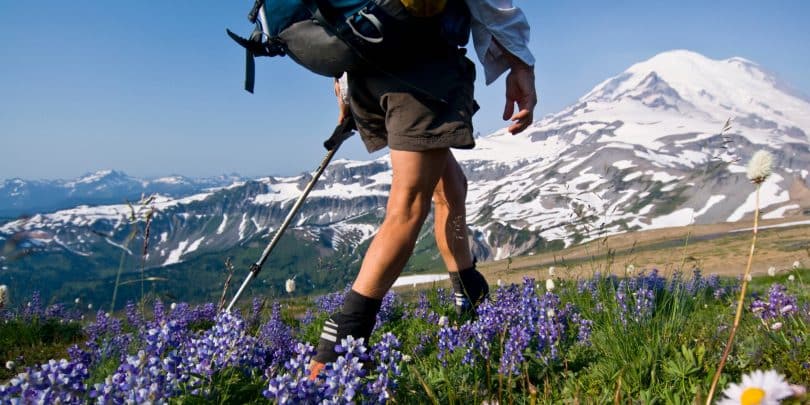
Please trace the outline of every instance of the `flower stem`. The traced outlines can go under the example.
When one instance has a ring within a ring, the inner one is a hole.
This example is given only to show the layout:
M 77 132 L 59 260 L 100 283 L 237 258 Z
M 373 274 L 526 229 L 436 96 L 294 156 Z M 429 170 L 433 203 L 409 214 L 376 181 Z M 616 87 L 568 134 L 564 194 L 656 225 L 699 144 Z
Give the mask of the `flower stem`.
M 714 394 L 725 364 L 732 348 L 735 335 L 739 325 L 743 309 L 745 295 L 748 284 L 757 237 L 759 210 L 759 203 L 760 187 L 761 183 L 757 183 L 756 192 L 754 218 L 753 234 L 751 246 L 742 284 L 740 293 L 737 304 L 737 308 L 733 325 L 725 348 L 717 369 L 713 378 L 712 384 L 706 400 L 706 405 L 711 405 Z

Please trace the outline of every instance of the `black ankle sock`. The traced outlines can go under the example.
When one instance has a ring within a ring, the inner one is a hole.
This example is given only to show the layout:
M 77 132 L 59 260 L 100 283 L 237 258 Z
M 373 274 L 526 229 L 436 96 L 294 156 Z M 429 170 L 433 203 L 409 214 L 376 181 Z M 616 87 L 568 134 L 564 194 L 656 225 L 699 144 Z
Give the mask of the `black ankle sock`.
M 356 339 L 364 338 L 364 345 L 368 346 L 368 341 L 376 321 L 376 316 L 381 306 L 381 300 L 363 296 L 353 290 L 346 295 L 341 311 L 331 316 L 325 322 L 314 360 L 323 363 L 333 362 L 338 358 L 338 354 L 334 351 L 335 346 L 348 336 L 352 336 Z
M 451 283 L 453 287 L 456 307 L 466 307 L 470 305 L 477 305 L 481 301 L 488 296 L 489 290 L 488 283 L 481 273 L 476 270 L 475 265 L 467 269 L 463 269 L 456 272 L 449 272 Z

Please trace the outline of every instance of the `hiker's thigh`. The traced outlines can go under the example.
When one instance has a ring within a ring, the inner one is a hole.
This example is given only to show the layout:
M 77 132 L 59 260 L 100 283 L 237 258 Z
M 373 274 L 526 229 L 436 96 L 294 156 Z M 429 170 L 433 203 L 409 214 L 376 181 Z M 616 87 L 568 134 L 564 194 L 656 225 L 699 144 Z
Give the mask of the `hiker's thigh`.
M 388 146 L 393 150 L 414 151 L 448 148 L 471 148 L 475 145 L 472 126 L 472 117 L 476 108 L 473 96 L 474 68 L 467 59 L 437 62 L 399 73 L 396 79 L 384 74 L 357 74 L 349 76 L 351 107 L 362 139 L 370 153 Z M 430 89 L 430 96 L 412 88 Z
M 392 183 L 387 206 L 386 219 L 398 222 L 410 222 L 416 220 L 421 222 L 427 214 L 430 208 L 430 200 L 437 183 L 447 164 L 447 157 L 451 152 L 446 148 L 415 152 L 395 150 L 391 150 L 392 176 Z

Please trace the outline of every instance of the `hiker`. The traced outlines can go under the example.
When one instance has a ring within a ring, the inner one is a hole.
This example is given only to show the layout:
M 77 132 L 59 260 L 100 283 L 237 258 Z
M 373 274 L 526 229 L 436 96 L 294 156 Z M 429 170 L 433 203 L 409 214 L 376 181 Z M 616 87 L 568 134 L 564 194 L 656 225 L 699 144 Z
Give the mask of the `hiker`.
M 400 274 L 412 253 L 419 231 L 429 212 L 432 200 L 434 207 L 435 239 L 453 286 L 456 311 L 460 313 L 472 311 L 488 294 L 487 280 L 476 269 L 468 241 L 465 206 L 467 179 L 449 148 L 469 149 L 474 147 L 472 116 L 478 108 L 473 98 L 474 64 L 466 57 L 464 47 L 453 46 L 440 52 L 427 52 L 421 60 L 399 65 L 390 75 L 373 71 L 348 73 L 347 86 L 335 81 L 340 121 L 352 114 L 362 139 L 369 153 L 389 146 L 393 176 L 384 220 L 366 252 L 358 275 L 346 297 L 341 310 L 326 320 L 311 367 L 311 378 L 315 379 L 327 363 L 337 360 L 334 347 L 349 335 L 368 341 L 383 298 Z M 476 52 L 484 67 L 486 83 L 490 84 L 508 70 L 506 82 L 506 102 L 503 119 L 512 121 L 507 130 L 516 135 L 531 125 L 537 99 L 534 86 L 533 57 L 527 47 L 529 28 L 521 9 L 513 7 L 511 0 L 465 0 L 472 18 L 471 28 Z M 417 15 L 441 1 L 401 0 L 406 9 Z M 419 89 L 428 89 L 430 94 L 425 94 Z

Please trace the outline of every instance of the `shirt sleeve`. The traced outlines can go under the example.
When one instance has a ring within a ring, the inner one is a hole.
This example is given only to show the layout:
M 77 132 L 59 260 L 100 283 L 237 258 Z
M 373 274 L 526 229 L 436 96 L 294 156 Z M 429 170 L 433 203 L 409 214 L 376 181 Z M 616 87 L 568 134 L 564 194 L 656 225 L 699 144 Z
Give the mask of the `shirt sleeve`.
M 493 39 L 510 53 L 529 65 L 535 65 L 534 57 L 528 48 L 530 30 L 528 22 L 523 12 L 519 8 L 512 6 L 512 0 L 465 0 L 471 13 L 472 21 L 471 26 L 474 46 L 479 59 L 484 68 L 486 84 L 490 84 L 503 74 L 509 67 L 507 60 L 503 56 L 503 50 L 495 43 Z

